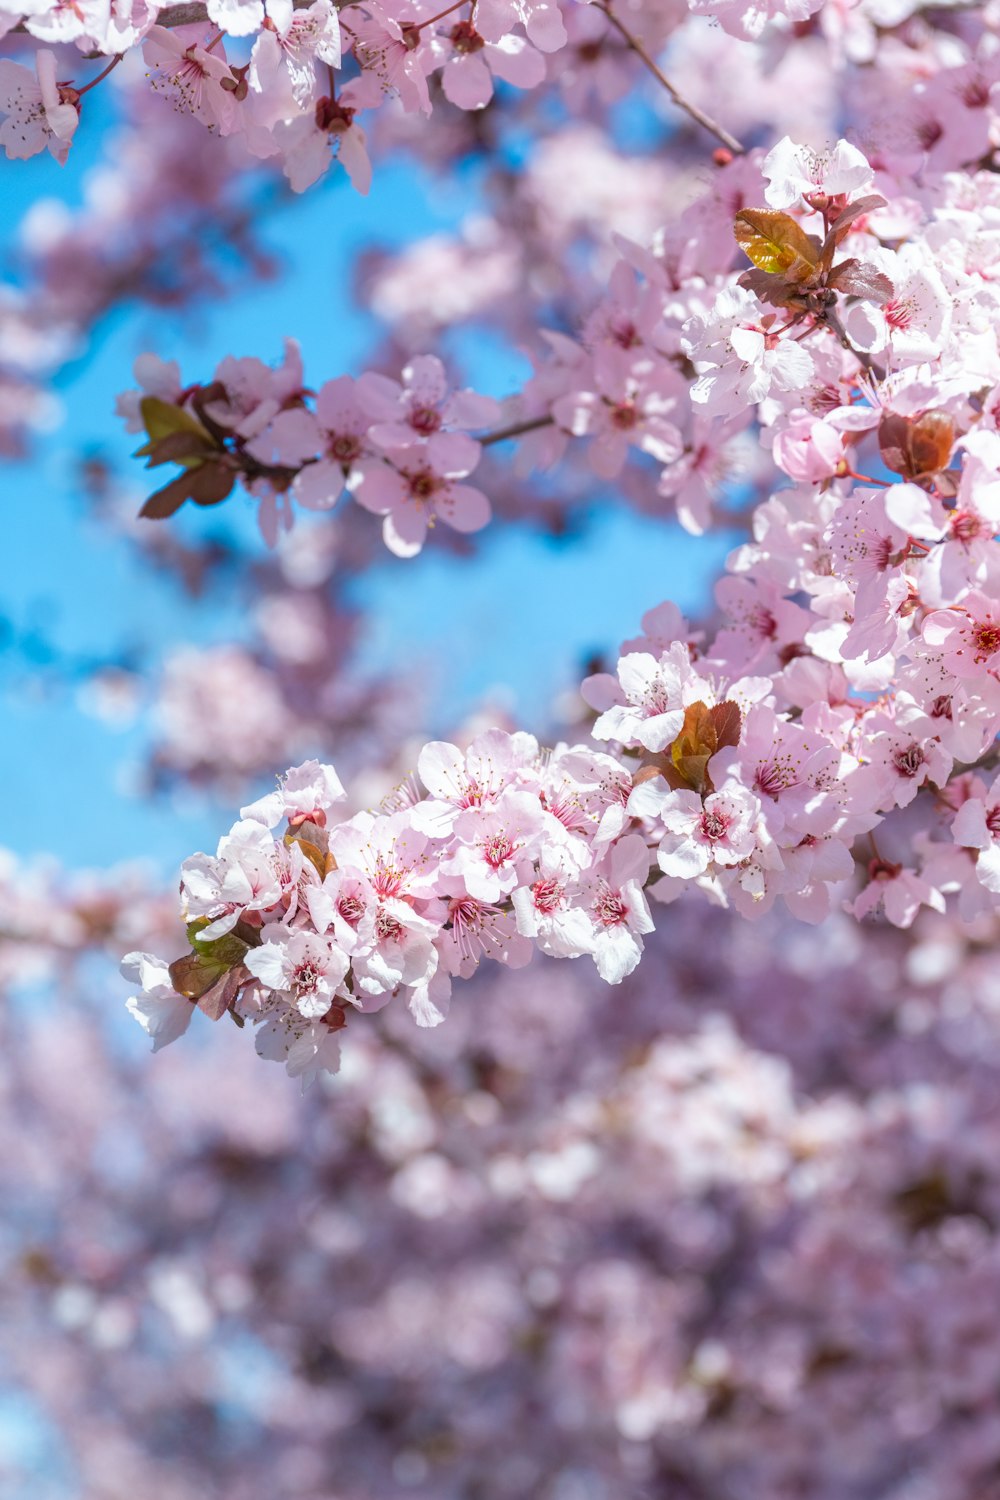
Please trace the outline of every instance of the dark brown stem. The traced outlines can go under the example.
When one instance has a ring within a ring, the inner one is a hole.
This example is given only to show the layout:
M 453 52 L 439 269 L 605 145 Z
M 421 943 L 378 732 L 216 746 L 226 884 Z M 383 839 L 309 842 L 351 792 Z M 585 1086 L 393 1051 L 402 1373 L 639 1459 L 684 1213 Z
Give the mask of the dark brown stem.
M 112 72 L 115 67 L 122 61 L 123 54 L 117 54 L 110 62 L 102 71 L 102 72 L 83 87 L 76 91 L 78 98 L 82 98 L 83 95 L 95 87 Z
M 609 22 L 619 33 L 669 95 L 675 105 L 709 132 L 735 155 L 745 154 L 745 148 L 742 143 L 695 105 L 686 100 L 668 79 L 644 47 L 611 10 L 609 5 L 598 0 L 597 8 L 603 12 Z
M 554 425 L 554 419 L 550 414 L 518 422 L 477 439 L 480 444 L 484 447 Z
M 418 33 L 427 27 L 445 18 L 468 3 L 468 0 L 456 0 L 456 2 L 437 14 L 427 19 L 418 23 L 414 26 L 414 30 Z

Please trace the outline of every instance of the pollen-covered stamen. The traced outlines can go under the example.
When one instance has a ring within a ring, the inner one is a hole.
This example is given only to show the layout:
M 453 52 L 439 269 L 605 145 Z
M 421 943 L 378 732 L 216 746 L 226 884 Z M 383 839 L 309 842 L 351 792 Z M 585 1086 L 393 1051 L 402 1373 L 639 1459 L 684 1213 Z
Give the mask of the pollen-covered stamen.
M 773 614 L 766 606 L 758 604 L 750 612 L 747 617 L 747 622 L 750 628 L 758 635 L 764 639 L 774 639 L 777 634 L 777 622 Z
M 371 876 L 371 881 L 377 895 L 384 899 L 399 896 L 406 880 L 406 872 L 397 870 L 386 862 L 383 856 L 378 855 L 374 871 Z
M 481 956 L 497 956 L 502 948 L 502 941 L 496 929 L 498 918 L 502 915 L 496 907 L 480 902 L 468 895 L 453 899 L 449 904 L 448 915 L 456 946 L 461 958 L 478 962 Z
M 877 537 L 872 539 L 867 549 L 868 555 L 877 569 L 882 572 L 889 567 L 893 552 L 893 545 L 891 537 Z
M 993 837 L 1000 837 L 1000 804 L 998 804 L 988 810 L 985 818 L 986 826 Z
M 575 796 L 562 793 L 548 796 L 542 791 L 539 798 L 542 806 L 558 820 L 567 831 L 582 832 L 589 826 L 589 819 Z
M 952 720 L 952 697 L 948 694 L 941 694 L 934 698 L 929 707 L 928 713 L 930 718 Z
M 628 909 L 619 891 L 615 890 L 606 883 L 602 881 L 591 907 L 596 920 L 604 927 L 608 928 L 619 925 L 627 920 Z
M 973 628 L 972 635 L 976 662 L 980 663 L 1000 650 L 1000 624 L 989 621 L 977 623 Z
M 642 700 L 643 705 L 652 715 L 665 713 L 669 711 L 669 696 L 666 686 L 661 678 L 657 677 L 645 690 Z
M 911 779 L 918 775 L 921 766 L 925 764 L 927 757 L 922 747 L 917 742 L 912 742 L 909 746 L 897 748 L 892 757 L 893 765 L 899 774 L 906 779 Z
M 511 859 L 516 851 L 516 846 L 506 833 L 500 832 L 488 836 L 481 844 L 486 862 L 495 870 L 500 868 Z
M 903 298 L 892 298 L 883 306 L 883 313 L 887 324 L 892 331 L 897 332 L 904 331 L 911 326 L 916 310 L 916 305 L 913 299 Z
M 347 467 L 361 456 L 362 449 L 360 441 L 356 435 L 344 433 L 334 436 L 328 446 L 328 454 L 335 461 Z
M 428 436 L 432 435 L 440 430 L 442 423 L 441 413 L 435 407 L 416 405 L 411 410 L 409 416 L 409 424 L 414 430 L 422 435 Z
M 776 799 L 781 792 L 796 784 L 796 779 L 790 763 L 773 760 L 759 765 L 754 778 L 754 789 L 762 794 Z
M 560 882 L 553 878 L 538 880 L 532 887 L 532 896 L 535 907 L 540 913 L 549 914 L 559 909 L 562 902 L 565 888 Z
M 966 544 L 987 533 L 987 529 L 981 517 L 974 512 L 963 510 L 957 510 L 951 513 L 949 520 L 950 531 L 953 539 L 962 543 Z
M 431 469 L 424 468 L 404 474 L 410 498 L 422 503 L 429 502 L 442 487 L 443 481 Z
M 320 978 L 320 972 L 312 961 L 307 960 L 296 966 L 293 975 L 293 988 L 298 998 L 314 994 L 318 986 Z
M 635 429 L 641 420 L 642 414 L 633 398 L 610 404 L 609 419 L 613 427 L 621 431 L 630 431 Z
M 404 934 L 403 926 L 396 917 L 386 911 L 384 907 L 380 907 L 375 917 L 375 933 L 378 941 L 396 941 Z
M 704 838 L 710 843 L 717 843 L 725 838 L 733 820 L 716 810 L 710 811 L 706 810 L 701 816 L 699 823 L 700 830 Z
M 351 927 L 356 927 L 364 915 L 365 905 L 357 895 L 343 895 L 337 903 L 337 911 L 341 918 Z

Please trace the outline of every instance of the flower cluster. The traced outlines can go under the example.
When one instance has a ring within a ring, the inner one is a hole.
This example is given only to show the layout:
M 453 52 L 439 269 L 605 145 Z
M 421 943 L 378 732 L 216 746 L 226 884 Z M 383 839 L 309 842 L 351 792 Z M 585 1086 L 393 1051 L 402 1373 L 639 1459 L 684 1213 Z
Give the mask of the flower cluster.
M 184 465 L 180 474 L 147 500 L 140 514 L 157 519 L 171 515 L 187 500 L 210 506 L 228 497 L 238 479 L 258 502 L 259 525 L 270 543 L 293 524 L 292 501 L 310 510 L 330 510 L 346 490 L 365 510 L 382 517 L 384 542 L 397 556 L 412 557 L 422 549 L 428 531 L 439 520 L 459 532 L 479 531 L 491 518 L 488 498 L 467 481 L 479 462 L 482 447 L 467 430 L 487 425 L 499 415 L 498 403 L 471 391 L 449 391 L 442 363 L 432 355 L 416 357 L 403 371 L 401 382 L 373 373 L 330 380 L 309 404 L 297 347 L 290 339 L 283 364 L 275 370 L 253 358 L 223 360 L 209 386 L 181 388 L 178 368 L 148 355 L 137 361 L 136 374 L 143 388 L 121 396 L 118 406 L 132 431 L 146 430 L 148 441 L 140 450 L 151 466 L 174 462 Z
M 331 0 L 209 0 L 199 21 L 185 8 L 151 2 L 140 5 L 41 0 L 24 12 L 16 0 L 12 11 L 0 11 L 0 35 L 17 27 L 49 45 L 36 52 L 34 69 L 6 58 L 0 62 L 0 141 L 9 157 L 27 157 L 47 148 L 64 162 L 88 91 L 130 51 L 141 49 L 153 90 L 221 136 L 237 138 L 258 160 L 279 162 L 295 191 L 302 191 L 324 173 L 335 153 L 359 192 L 366 193 L 372 178 L 365 133 L 356 117 L 392 94 L 407 111 L 430 114 L 432 80 L 451 104 L 463 110 L 481 110 L 493 96 L 495 79 L 529 90 L 546 78 L 546 56 L 568 41 L 558 6 L 549 0 L 463 0 L 442 9 L 430 0 L 403 0 L 399 5 L 363 0 L 337 7 Z M 60 44 L 112 60 L 106 71 L 88 80 L 57 81 L 57 55 L 49 47 Z M 337 76 L 349 62 L 352 72 L 339 85 Z

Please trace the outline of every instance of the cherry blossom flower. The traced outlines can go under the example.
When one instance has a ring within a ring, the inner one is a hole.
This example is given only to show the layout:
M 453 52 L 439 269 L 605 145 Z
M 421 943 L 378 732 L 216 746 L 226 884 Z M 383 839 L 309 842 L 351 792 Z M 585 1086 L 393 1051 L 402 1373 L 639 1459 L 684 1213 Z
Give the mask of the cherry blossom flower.
M 9 59 L 0 59 L 0 113 L 6 116 L 0 127 L 0 143 L 9 159 L 25 159 L 47 148 L 60 164 L 65 164 L 73 137 L 79 123 L 78 94 L 56 83 L 56 55 L 48 50 L 40 49 L 35 54 L 35 73 Z
M 437 433 L 417 450 L 408 447 L 388 450 L 384 460 L 365 460 L 360 463 L 352 484 L 352 495 L 363 507 L 384 518 L 383 533 L 386 546 L 398 556 L 412 557 L 422 549 L 428 531 L 438 518 L 459 532 L 475 532 L 488 524 L 491 513 L 489 502 L 481 490 L 455 481 L 466 478 L 478 464 L 479 446 L 460 434 Z

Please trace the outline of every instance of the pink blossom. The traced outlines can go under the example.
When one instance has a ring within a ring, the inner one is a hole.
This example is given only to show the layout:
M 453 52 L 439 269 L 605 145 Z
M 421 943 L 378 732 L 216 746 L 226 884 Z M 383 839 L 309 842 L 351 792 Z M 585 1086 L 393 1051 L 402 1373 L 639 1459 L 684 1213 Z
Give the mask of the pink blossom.
M 78 97 L 74 90 L 59 85 L 56 80 L 56 55 L 41 48 L 35 55 L 35 73 L 9 59 L 0 59 L 0 114 L 7 116 L 0 127 L 0 141 L 9 159 L 25 159 L 47 148 L 60 164 L 65 164 L 79 120 Z
M 383 460 L 365 460 L 360 463 L 352 483 L 352 495 L 365 508 L 383 517 L 383 537 L 389 550 L 402 557 L 412 557 L 422 549 L 428 531 L 438 518 L 459 532 L 474 532 L 488 525 L 491 513 L 489 502 L 481 490 L 456 482 L 470 474 L 478 462 L 479 446 L 460 434 L 436 433 L 420 448 L 389 449 Z

